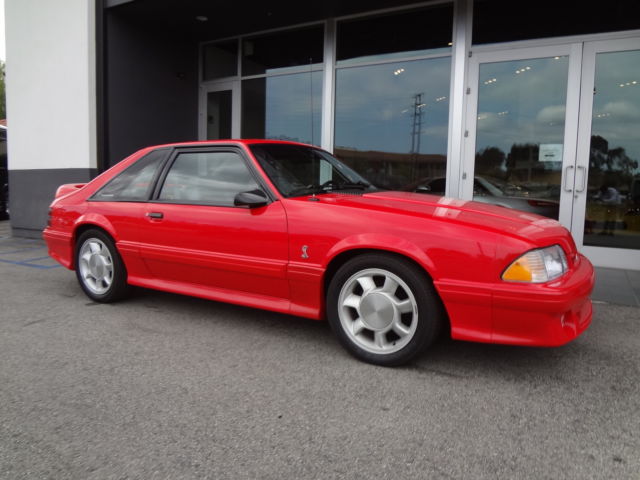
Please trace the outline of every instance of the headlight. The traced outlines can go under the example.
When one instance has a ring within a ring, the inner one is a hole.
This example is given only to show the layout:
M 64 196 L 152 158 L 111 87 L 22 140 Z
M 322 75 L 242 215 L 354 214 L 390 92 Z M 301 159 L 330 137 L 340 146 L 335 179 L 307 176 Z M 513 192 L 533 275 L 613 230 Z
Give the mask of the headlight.
M 568 266 L 565 254 L 560 245 L 555 245 L 548 247 L 529 251 L 517 259 L 506 269 L 502 275 L 502 279 L 506 281 L 536 283 L 544 283 L 559 277 L 567 271 Z

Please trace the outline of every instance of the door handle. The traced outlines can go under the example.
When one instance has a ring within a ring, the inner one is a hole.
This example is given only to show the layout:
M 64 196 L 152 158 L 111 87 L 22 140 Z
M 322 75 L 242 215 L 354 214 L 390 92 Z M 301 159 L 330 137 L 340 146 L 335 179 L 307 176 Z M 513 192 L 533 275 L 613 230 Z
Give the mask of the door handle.
M 153 219 L 162 219 L 163 217 L 163 213 L 161 212 L 150 212 L 146 214 L 149 217 Z
M 565 167 L 565 174 L 564 183 L 563 187 L 566 192 L 571 192 L 574 190 L 571 188 L 567 188 L 567 179 L 571 176 L 570 174 L 572 170 L 573 172 L 574 166 L 572 165 Z
M 586 183 L 587 172 L 585 166 L 578 166 L 576 171 L 582 171 L 583 172 L 581 182 L 581 188 L 576 190 L 576 193 L 581 193 L 585 191 Z

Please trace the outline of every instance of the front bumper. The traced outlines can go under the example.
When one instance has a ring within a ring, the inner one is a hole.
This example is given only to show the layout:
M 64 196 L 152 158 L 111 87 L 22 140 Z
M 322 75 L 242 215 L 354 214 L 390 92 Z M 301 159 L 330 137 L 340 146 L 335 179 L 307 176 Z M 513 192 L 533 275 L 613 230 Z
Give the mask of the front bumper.
M 579 255 L 570 271 L 555 281 L 543 284 L 534 284 L 499 282 L 491 284 L 435 282 L 448 313 L 451 325 L 451 334 L 454 339 L 503 344 L 537 346 L 557 346 L 565 344 L 577 337 L 589 327 L 592 317 L 592 306 L 590 297 L 595 281 L 594 268 L 586 257 Z
M 491 341 L 497 343 L 544 346 L 557 346 L 565 344 L 574 339 L 587 329 L 592 320 L 592 306 L 590 297 L 595 281 L 595 273 L 592 265 L 586 257 L 579 255 L 572 270 L 555 281 L 540 285 L 502 284 L 493 291 L 492 306 L 492 328 Z

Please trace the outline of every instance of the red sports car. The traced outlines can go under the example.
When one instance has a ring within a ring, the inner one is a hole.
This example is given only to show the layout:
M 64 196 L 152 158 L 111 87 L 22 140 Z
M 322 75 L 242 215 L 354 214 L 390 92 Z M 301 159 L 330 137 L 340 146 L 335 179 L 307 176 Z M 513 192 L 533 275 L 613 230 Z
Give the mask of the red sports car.
M 326 318 L 345 349 L 364 361 L 386 366 L 404 364 L 426 348 L 444 327 L 454 339 L 519 345 L 558 346 L 573 340 L 589 326 L 592 315 L 590 296 L 594 283 L 594 271 L 589 261 L 578 252 L 569 232 L 553 219 L 486 204 L 408 192 L 381 191 L 331 155 L 319 148 L 296 143 L 259 140 L 238 140 L 165 145 L 142 149 L 86 184 L 63 185 L 58 189 L 44 234 L 51 256 L 69 269 L 74 269 L 83 291 L 96 302 L 111 302 L 123 297 L 133 285 L 276 311 L 320 320 Z

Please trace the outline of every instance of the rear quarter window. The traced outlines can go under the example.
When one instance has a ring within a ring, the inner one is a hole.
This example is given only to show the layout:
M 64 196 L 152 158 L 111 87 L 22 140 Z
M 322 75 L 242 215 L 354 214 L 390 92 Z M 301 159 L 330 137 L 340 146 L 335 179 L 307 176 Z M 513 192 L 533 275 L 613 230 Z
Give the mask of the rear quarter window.
M 132 165 L 112 179 L 92 196 L 91 200 L 102 201 L 146 201 L 149 197 L 156 174 L 166 156 L 167 150 L 155 150 L 138 160 Z

